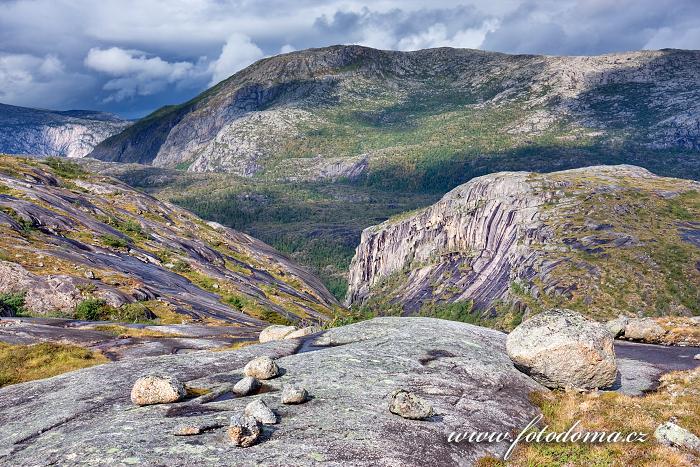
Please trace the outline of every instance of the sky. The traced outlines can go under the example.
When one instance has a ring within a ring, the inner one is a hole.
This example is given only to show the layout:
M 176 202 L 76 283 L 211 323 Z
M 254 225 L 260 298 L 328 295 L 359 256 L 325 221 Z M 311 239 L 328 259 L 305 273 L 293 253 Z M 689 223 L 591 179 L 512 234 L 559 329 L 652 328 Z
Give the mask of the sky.
M 263 57 L 304 49 L 339 44 L 358 44 L 382 49 L 409 50 L 447 46 L 504 52 L 558 55 L 590 55 L 631 50 L 670 48 L 700 49 L 700 0 L 479 0 L 465 1 L 423 0 L 329 1 L 307 0 L 0 0 L 0 103 L 61 110 L 92 109 L 113 112 L 125 118 L 138 118 L 161 106 L 183 102 Z

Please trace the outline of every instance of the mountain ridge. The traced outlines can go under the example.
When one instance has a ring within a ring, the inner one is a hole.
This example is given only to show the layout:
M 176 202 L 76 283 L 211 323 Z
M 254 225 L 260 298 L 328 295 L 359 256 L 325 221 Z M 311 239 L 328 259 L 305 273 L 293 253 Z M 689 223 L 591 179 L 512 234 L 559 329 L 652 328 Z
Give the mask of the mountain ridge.
M 115 115 L 105 112 L 86 110 L 55 111 L 14 106 L 0 103 L 0 153 L 46 156 L 61 156 L 73 158 L 85 157 L 100 142 L 109 136 L 120 132 L 133 123 L 121 119 Z

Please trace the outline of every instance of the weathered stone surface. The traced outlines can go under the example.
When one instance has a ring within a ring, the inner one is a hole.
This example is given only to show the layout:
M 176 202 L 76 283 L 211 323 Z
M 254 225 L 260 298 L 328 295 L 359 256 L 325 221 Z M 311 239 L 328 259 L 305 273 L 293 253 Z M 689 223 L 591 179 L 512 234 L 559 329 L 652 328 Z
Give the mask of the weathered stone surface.
M 653 318 L 646 318 L 644 319 L 633 319 L 629 320 L 624 329 L 624 335 L 627 339 L 646 342 L 656 342 L 660 340 L 666 332 L 662 326 L 657 323 Z
M 621 316 L 619 317 L 608 321 L 604 324 L 608 330 L 613 336 L 614 339 L 624 334 L 626 326 L 629 320 L 627 317 Z
M 433 408 L 428 402 L 412 393 L 401 389 L 395 391 L 390 395 L 389 406 L 389 411 L 404 418 L 420 420 L 428 418 L 434 414 Z
M 261 380 L 266 380 L 277 377 L 280 371 L 278 366 L 272 358 L 265 356 L 261 356 L 250 361 L 243 369 L 245 375 Z
M 690 450 L 700 453 L 700 438 L 688 430 L 670 421 L 661 425 L 655 430 L 654 435 L 659 442 L 663 444 Z
M 282 387 L 281 402 L 284 404 L 299 404 L 303 403 L 307 401 L 309 396 L 307 390 L 302 387 L 290 385 L 286 385 Z
M 142 406 L 146 405 L 170 403 L 176 402 L 182 400 L 186 395 L 186 391 L 184 385 L 176 378 L 172 376 L 162 375 L 150 375 L 140 378 L 135 382 L 131 392 L 131 400 L 134 404 Z
M 330 345 L 297 355 L 298 342 L 286 340 L 221 352 L 198 352 L 116 362 L 51 378 L 0 389 L 0 463 L 21 467 L 37 464 L 71 464 L 75 458 L 87 464 L 123 464 L 126 460 L 144 465 L 307 465 L 321 462 L 333 466 L 350 465 L 369 466 L 384 465 L 423 466 L 428 461 L 436 465 L 470 465 L 485 455 L 500 456 L 507 448 L 507 444 L 448 444 L 446 438 L 451 431 L 490 430 L 521 430 L 538 412 L 529 399 L 530 392 L 546 389 L 515 369 L 505 351 L 505 334 L 458 322 L 421 318 L 380 318 L 324 332 Z M 128 393 L 135 379 L 146 372 L 167 372 L 192 387 L 212 389 L 239 380 L 243 366 L 254 357 L 266 355 L 274 358 L 287 372 L 271 382 L 278 387 L 290 383 L 313 388 L 313 399 L 298 406 L 279 405 L 278 412 L 281 422 L 265 433 L 266 441 L 243 450 L 234 448 L 223 430 L 206 431 L 197 436 L 195 445 L 170 433 L 180 424 L 228 423 L 230 415 L 242 414 L 249 398 L 235 398 L 195 405 L 189 402 L 133 408 Z M 401 387 L 424 398 L 440 416 L 425 422 L 407 420 L 390 413 L 384 396 Z
M 637 237 L 650 235 L 635 224 L 632 207 L 640 195 L 629 190 L 631 186 L 663 205 L 671 195 L 700 189 L 698 182 L 658 177 L 642 168 L 627 165 L 590 167 L 543 174 L 528 172 L 499 172 L 475 178 L 455 188 L 430 207 L 393 218 L 364 230 L 350 266 L 346 305 L 389 303 L 407 313 L 417 313 L 425 306 L 472 301 L 474 311 L 490 318 L 500 318 L 496 304 L 506 302 L 526 316 L 538 305 L 546 307 L 549 298 L 568 300 L 585 299 L 587 314 L 598 319 L 612 318 L 623 312 L 625 304 L 618 304 L 610 294 L 597 285 L 608 274 L 619 276 L 639 290 L 662 290 L 667 278 L 661 273 L 648 275 L 647 268 L 663 269 L 651 259 L 643 265 L 625 264 L 624 271 L 617 266 L 620 252 L 651 258 L 651 244 L 640 242 Z M 678 229 L 676 221 L 659 213 L 667 229 Z M 680 313 L 691 314 L 686 306 L 676 300 L 671 305 Z M 617 209 L 625 214 L 611 224 L 610 209 Z M 621 198 L 607 206 L 604 196 Z M 644 304 L 646 294 L 634 298 Z M 692 261 L 686 261 L 685 266 L 693 269 Z M 666 194 L 671 185 L 675 194 Z
M 254 418 L 262 424 L 277 424 L 277 417 L 275 414 L 267 405 L 262 399 L 259 399 L 249 403 L 245 408 L 245 415 Z
M 131 122 L 122 120 L 114 114 L 92 111 L 75 111 L 61 112 L 29 108 L 0 104 L 0 153 L 41 155 L 48 156 L 84 157 L 99 143 L 108 137 L 117 133 L 129 126 Z
M 281 340 L 291 333 L 298 329 L 294 326 L 276 325 L 272 325 L 265 328 L 260 332 L 259 339 L 259 343 L 264 343 L 277 340 Z
M 160 300 L 164 312 L 180 313 L 185 321 L 190 318 L 215 318 L 259 330 L 268 324 L 223 301 L 220 295 L 189 280 L 183 270 L 194 269 L 219 287 L 286 317 L 295 310 L 314 323 L 326 321 L 337 301 L 316 277 L 264 243 L 233 229 L 207 226 L 203 221 L 187 211 L 138 191 L 117 180 L 102 176 L 85 174 L 69 180 L 57 174 L 56 169 L 25 158 L 0 155 L 0 163 L 13 169 L 0 172 L 0 248 L 4 252 L 0 264 L 0 293 L 9 292 L 25 293 L 25 308 L 37 315 L 59 312 L 71 317 L 77 303 L 87 298 L 99 298 L 115 308 L 136 301 Z M 285 301 L 273 300 L 261 291 L 268 287 L 281 291 L 285 297 Z M 18 219 L 26 226 L 38 230 L 39 235 L 23 236 L 23 228 Z M 169 261 L 163 261 L 153 251 L 168 251 Z M 125 226 L 132 230 L 131 235 L 124 234 Z
M 259 380 L 253 377 L 249 376 L 245 376 L 233 386 L 233 392 L 240 396 L 246 396 L 252 394 L 260 388 L 261 384 Z
M 228 437 L 236 446 L 245 447 L 249 447 L 255 444 L 262 433 L 259 421 L 250 416 L 242 416 L 238 415 L 231 418 L 230 425 L 227 431 Z
M 507 337 L 507 350 L 509 356 L 517 367 L 544 385 L 551 388 L 564 388 L 569 386 L 582 389 L 611 387 L 616 380 L 617 368 L 612 336 L 604 326 L 573 311 L 561 309 L 553 309 L 541 313 L 527 320 L 514 329 Z
M 290 333 L 285 336 L 285 339 L 292 339 L 305 337 L 309 335 L 317 333 L 322 331 L 322 328 L 319 326 L 309 326 L 297 330 Z

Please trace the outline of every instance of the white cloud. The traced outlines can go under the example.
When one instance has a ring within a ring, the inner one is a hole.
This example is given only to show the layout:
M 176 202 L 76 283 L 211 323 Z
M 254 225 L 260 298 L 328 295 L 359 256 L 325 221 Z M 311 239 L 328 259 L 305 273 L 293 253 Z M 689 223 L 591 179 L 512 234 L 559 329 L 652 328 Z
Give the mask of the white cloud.
M 209 69 L 212 75 L 210 82 L 210 86 L 215 84 L 227 78 L 233 74 L 265 56 L 262 50 L 256 44 L 252 42 L 251 38 L 243 34 L 237 33 L 230 36 L 224 45 L 218 58 L 210 64 Z
M 293 45 L 289 44 L 285 44 L 280 48 L 280 52 L 278 53 L 283 54 L 293 52 L 297 50 Z
M 494 31 L 498 26 L 498 20 L 485 20 L 479 28 L 469 28 L 458 31 L 451 36 L 444 24 L 438 23 L 430 26 L 427 30 L 401 38 L 397 42 L 395 47 L 399 50 L 417 50 L 426 48 L 445 47 L 468 48 L 477 48 L 481 46 L 488 32 Z
M 28 54 L 0 54 L 0 102 L 17 105 L 28 105 L 36 107 L 48 108 L 72 104 L 82 90 L 92 87 L 93 81 L 90 77 L 77 73 L 67 73 L 64 65 L 58 57 L 50 54 L 42 57 Z
M 202 73 L 192 62 L 168 62 L 156 56 L 149 56 L 143 52 L 135 50 L 127 50 L 116 47 L 106 49 L 94 48 L 90 49 L 84 61 L 85 66 L 91 69 L 105 74 L 114 77 L 105 83 L 103 90 L 114 91 L 105 101 L 119 101 L 136 96 L 148 96 L 164 90 L 168 84 L 178 83 L 194 79 Z

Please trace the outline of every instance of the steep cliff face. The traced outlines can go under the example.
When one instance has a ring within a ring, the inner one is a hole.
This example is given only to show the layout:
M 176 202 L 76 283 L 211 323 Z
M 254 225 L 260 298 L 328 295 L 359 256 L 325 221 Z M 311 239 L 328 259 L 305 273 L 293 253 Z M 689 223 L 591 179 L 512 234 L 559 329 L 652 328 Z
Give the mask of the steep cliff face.
M 471 301 L 482 318 L 562 303 L 601 318 L 619 313 L 640 314 L 700 314 L 700 245 L 699 239 L 700 183 L 658 177 L 645 170 L 630 166 L 600 166 L 545 174 L 508 172 L 479 177 L 451 191 L 436 204 L 417 213 L 411 213 L 365 230 L 351 265 L 347 304 L 394 308 L 410 312 L 424 312 L 448 303 Z
M 406 159 L 433 161 L 437 144 L 440 157 L 503 152 L 534 144 L 585 147 L 628 142 L 650 151 L 663 147 L 694 152 L 700 150 L 700 123 L 697 104 L 700 93 L 700 52 L 672 50 L 633 52 L 590 57 L 559 57 L 512 55 L 461 49 L 434 49 L 411 52 L 382 51 L 356 46 L 336 46 L 290 53 L 262 60 L 229 78 L 189 102 L 159 110 L 130 129 L 101 143 L 91 155 L 102 160 L 149 163 L 165 167 L 188 166 L 190 171 L 220 171 L 246 176 L 294 177 L 303 158 L 369 156 L 367 174 Z
M 108 137 L 120 132 L 131 124 L 110 114 L 86 111 L 73 111 L 59 112 L 37 109 L 33 109 L 0 104 L 0 152 L 14 154 L 28 154 L 46 156 L 84 157 L 99 143 Z
M 335 310 L 338 304 L 319 280 L 267 245 L 249 236 L 214 223 L 206 223 L 189 212 L 136 191 L 115 179 L 87 174 L 75 163 L 59 159 L 42 161 L 0 156 L 0 293 L 22 297 L 24 311 L 36 315 L 57 315 L 73 317 L 82 301 L 98 301 L 116 312 L 135 302 L 162 319 L 175 321 L 191 319 L 221 321 L 259 327 L 267 321 L 284 322 L 300 320 L 325 321 Z

